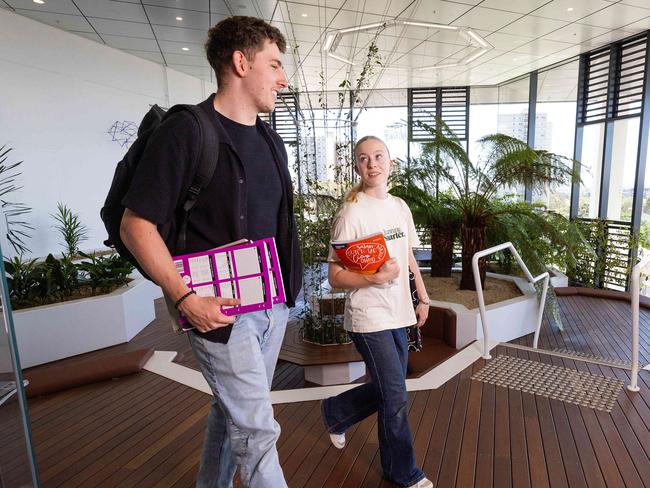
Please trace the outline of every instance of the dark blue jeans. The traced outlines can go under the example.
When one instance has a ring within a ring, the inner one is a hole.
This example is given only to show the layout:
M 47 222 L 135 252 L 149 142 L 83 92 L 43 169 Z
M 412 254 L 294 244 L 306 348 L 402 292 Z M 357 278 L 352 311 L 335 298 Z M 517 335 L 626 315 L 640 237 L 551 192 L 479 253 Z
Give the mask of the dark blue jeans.
M 354 424 L 378 411 L 378 421 L 379 447 L 382 467 L 386 478 L 403 487 L 411 486 L 425 477 L 423 471 L 417 467 L 407 415 L 408 411 L 408 402 L 405 381 L 408 351 L 406 329 L 402 328 L 369 333 L 349 333 L 363 359 L 371 378 L 370 382 L 324 400 L 322 404 L 322 415 L 329 433 L 341 434 Z

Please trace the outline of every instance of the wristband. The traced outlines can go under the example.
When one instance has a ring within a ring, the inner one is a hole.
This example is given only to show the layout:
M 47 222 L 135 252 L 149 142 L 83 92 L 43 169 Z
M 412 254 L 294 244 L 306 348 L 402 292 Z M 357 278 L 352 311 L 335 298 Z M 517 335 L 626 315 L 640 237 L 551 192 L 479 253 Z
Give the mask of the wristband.
M 177 300 L 174 305 L 174 308 L 177 309 L 181 303 L 191 295 L 195 294 L 197 293 L 193 290 L 191 290 Z

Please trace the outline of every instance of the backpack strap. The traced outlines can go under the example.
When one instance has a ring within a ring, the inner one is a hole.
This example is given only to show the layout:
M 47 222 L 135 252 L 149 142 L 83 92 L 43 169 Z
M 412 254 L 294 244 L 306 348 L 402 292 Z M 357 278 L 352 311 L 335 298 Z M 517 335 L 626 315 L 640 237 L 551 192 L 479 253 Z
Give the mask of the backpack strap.
M 181 253 L 185 251 L 186 245 L 187 224 L 189 219 L 189 214 L 201 193 L 210 182 L 213 176 L 218 162 L 219 146 L 219 140 L 211 120 L 209 114 L 199 107 L 195 105 L 178 105 L 171 108 L 168 113 L 185 110 L 191 113 L 194 117 L 198 124 L 199 130 L 200 150 L 198 167 L 185 197 L 179 222 L 178 233 L 174 252 Z

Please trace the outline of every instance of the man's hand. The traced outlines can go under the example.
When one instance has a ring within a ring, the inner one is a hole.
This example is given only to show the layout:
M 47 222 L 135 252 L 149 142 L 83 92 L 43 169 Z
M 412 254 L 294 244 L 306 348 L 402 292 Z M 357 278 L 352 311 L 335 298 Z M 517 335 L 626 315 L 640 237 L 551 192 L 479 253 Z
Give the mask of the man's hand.
M 417 306 L 415 311 L 417 319 L 417 326 L 422 327 L 426 321 L 428 316 L 429 310 L 429 305 L 422 302 L 420 302 Z
M 382 285 L 398 277 L 400 272 L 399 264 L 395 258 L 391 258 L 382 265 L 379 269 L 374 275 L 370 275 L 372 278 L 372 282 L 377 285 Z
M 236 317 L 226 315 L 221 312 L 221 306 L 231 306 L 240 304 L 240 300 L 231 298 L 213 297 L 201 297 L 197 295 L 191 295 L 179 305 L 179 309 L 194 327 L 201 332 L 205 332 L 229 325 L 235 322 Z

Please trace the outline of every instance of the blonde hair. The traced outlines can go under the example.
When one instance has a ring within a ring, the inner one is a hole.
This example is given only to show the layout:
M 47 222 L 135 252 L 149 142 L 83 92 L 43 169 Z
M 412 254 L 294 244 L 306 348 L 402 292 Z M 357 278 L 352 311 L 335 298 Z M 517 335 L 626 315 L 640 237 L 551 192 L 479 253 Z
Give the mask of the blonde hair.
M 385 142 L 380 138 L 376 136 L 372 135 L 367 135 L 358 140 L 354 146 L 353 152 L 355 160 L 355 166 L 357 163 L 357 151 L 360 145 L 369 140 L 375 140 L 382 143 L 386 149 L 387 154 L 390 159 L 390 153 L 388 148 Z M 364 182 L 360 181 L 352 187 L 346 194 L 344 198 L 344 202 L 356 202 L 358 193 L 363 191 L 363 183 Z

